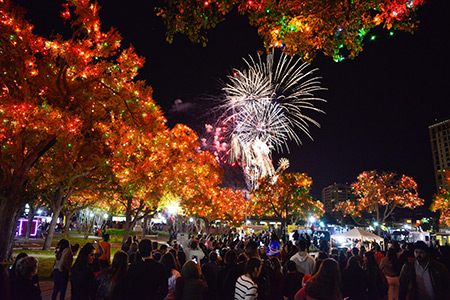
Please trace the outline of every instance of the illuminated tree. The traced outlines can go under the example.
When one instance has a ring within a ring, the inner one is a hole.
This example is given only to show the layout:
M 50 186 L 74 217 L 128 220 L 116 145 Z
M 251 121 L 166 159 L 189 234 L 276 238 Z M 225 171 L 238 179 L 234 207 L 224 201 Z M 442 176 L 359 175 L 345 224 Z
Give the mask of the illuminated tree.
M 402 175 L 399 179 L 395 173 L 384 173 L 380 174 L 375 171 L 365 171 L 358 176 L 357 181 L 351 185 L 357 197 L 357 201 L 348 200 L 337 205 L 335 209 L 341 211 L 344 215 L 350 215 L 358 222 L 358 218 L 362 218 L 364 213 L 374 214 L 374 220 L 381 226 L 396 208 L 414 208 L 423 204 L 424 200 L 419 197 L 417 191 L 417 184 L 412 177 Z M 377 226 L 378 235 L 381 227 Z
M 112 29 L 106 33 L 101 31 L 97 5 L 93 4 L 86 0 L 73 0 L 64 5 L 62 16 L 72 27 L 73 35 L 67 40 L 57 34 L 50 39 L 33 34 L 33 26 L 24 20 L 24 13 L 7 0 L 2 0 L 0 4 L 0 85 L 1 89 L 0 94 L 0 191 L 0 262 L 8 259 L 11 254 L 11 247 L 19 212 L 27 201 L 24 192 L 32 170 L 38 160 L 54 147 L 61 149 L 62 145 L 56 144 L 64 139 L 71 140 L 84 139 L 88 140 L 91 134 L 100 129 L 116 127 L 114 121 L 118 119 L 132 127 L 137 127 L 135 117 L 129 110 L 130 102 L 139 102 L 139 93 L 134 87 L 145 84 L 132 82 L 144 60 L 136 55 L 132 48 L 120 49 L 121 36 Z M 144 102 L 150 106 L 157 110 L 154 102 Z M 108 142 L 107 137 L 103 135 L 104 143 Z
M 431 211 L 440 211 L 440 216 L 439 223 L 446 226 L 450 226 L 450 192 L 448 188 L 450 185 L 450 171 L 448 170 L 444 173 L 445 181 L 444 188 L 441 188 L 438 194 L 434 195 L 433 200 L 431 207 Z
M 389 30 L 403 30 L 413 33 L 417 25 L 415 14 L 418 5 L 422 4 L 424 0 L 364 0 L 358 1 L 304 0 L 300 1 L 284 0 L 280 1 L 268 0 L 181 0 L 165 0 L 163 7 L 156 11 L 161 16 L 167 28 L 167 40 L 172 43 L 175 33 L 184 33 L 191 41 L 206 44 L 207 40 L 206 36 L 208 31 L 226 18 L 227 14 L 235 7 L 244 15 L 248 16 L 251 25 L 257 27 L 267 49 L 276 47 L 291 55 L 297 54 L 307 61 L 312 60 L 318 51 L 322 51 L 325 55 L 330 56 L 336 61 L 340 61 L 347 57 L 354 58 L 361 52 L 365 36 L 375 27 L 380 25 Z
M 254 200 L 253 207 L 255 215 L 275 216 L 283 220 L 284 225 L 291 221 L 293 217 L 299 217 L 306 218 L 311 215 L 322 215 L 324 211 L 322 202 L 313 200 L 309 193 L 312 183 L 312 178 L 303 173 L 297 173 L 281 172 L 274 178 L 265 178 L 260 180 L 258 189 L 254 191 Z

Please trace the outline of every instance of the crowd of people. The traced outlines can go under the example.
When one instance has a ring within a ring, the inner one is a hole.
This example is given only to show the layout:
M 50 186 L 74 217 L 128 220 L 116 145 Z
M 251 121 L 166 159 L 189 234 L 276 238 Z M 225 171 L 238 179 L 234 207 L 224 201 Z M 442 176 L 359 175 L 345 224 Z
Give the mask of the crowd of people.
M 307 239 L 300 239 L 283 244 L 274 233 L 270 238 L 250 235 L 243 238 L 232 234 L 225 236 L 192 236 L 184 245 L 175 243 L 171 246 L 146 239 L 140 240 L 129 238 L 114 255 L 111 262 L 111 247 L 108 234 L 103 234 L 103 241 L 97 244 L 88 243 L 81 248 L 77 256 L 78 247 L 63 239 L 58 244 L 53 272 L 54 286 L 52 299 L 65 299 L 69 280 L 71 284 L 71 299 L 81 299 L 86 300 L 117 299 L 236 300 L 342 300 L 417 300 L 450 299 L 450 254 L 448 246 L 431 248 L 422 242 L 400 246 L 394 242 L 384 251 L 374 242 L 368 250 L 364 247 L 349 249 L 332 249 L 309 254 Z M 36 258 L 20 254 L 9 273 L 9 291 L 5 290 L 6 299 L 41 299 L 38 280 L 36 276 L 38 264 Z

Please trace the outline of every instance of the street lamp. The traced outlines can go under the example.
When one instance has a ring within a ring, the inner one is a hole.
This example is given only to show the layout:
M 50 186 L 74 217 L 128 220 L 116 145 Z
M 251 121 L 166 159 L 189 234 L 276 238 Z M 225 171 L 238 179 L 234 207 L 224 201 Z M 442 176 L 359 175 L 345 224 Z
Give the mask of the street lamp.
M 313 216 L 312 215 L 309 219 L 310 223 L 315 223 L 316 222 L 316 218 Z

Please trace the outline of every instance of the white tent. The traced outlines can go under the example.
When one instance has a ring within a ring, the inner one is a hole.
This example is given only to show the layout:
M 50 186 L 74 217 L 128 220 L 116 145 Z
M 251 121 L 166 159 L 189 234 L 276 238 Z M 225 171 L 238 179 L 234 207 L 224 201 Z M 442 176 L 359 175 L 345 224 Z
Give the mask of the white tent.
M 364 230 L 359 228 L 355 228 L 351 230 L 340 234 L 332 235 L 331 238 L 334 239 L 358 239 L 364 241 L 372 241 L 374 240 L 378 242 L 383 242 L 384 240 L 383 238 Z

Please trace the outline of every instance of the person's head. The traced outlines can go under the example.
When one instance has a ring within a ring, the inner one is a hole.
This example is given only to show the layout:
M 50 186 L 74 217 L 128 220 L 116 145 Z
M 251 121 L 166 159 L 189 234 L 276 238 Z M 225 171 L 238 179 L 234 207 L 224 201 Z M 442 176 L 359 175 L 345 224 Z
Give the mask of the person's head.
M 80 248 L 80 245 L 77 243 L 71 246 L 72 255 L 73 254 L 75 256 Z
M 367 269 L 378 269 L 379 267 L 374 255 L 375 254 L 371 251 L 369 251 L 365 253 L 365 256 L 367 260 Z
M 429 248 L 427 244 L 425 242 L 421 241 L 417 241 L 414 245 L 414 255 L 416 259 L 419 263 L 428 261 L 429 257 Z
M 159 251 L 160 249 L 161 254 L 165 254 L 167 252 L 168 248 L 166 244 L 163 244 L 161 245 Z
M 113 260 L 111 265 L 112 269 L 125 269 L 126 271 L 126 267 L 128 266 L 128 256 L 124 251 L 120 250 L 116 252 L 113 258 Z
M 198 245 L 198 242 L 195 238 L 190 244 L 190 248 L 193 250 L 197 249 Z
M 110 240 L 110 236 L 107 232 L 105 235 L 104 233 L 102 237 L 103 241 L 108 242 Z
M 230 264 L 236 264 L 238 260 L 236 252 L 232 250 L 228 250 L 225 255 L 225 263 Z
M 134 252 L 136 252 L 138 249 L 138 243 L 134 242 L 132 242 L 130 246 L 130 250 Z
M 218 256 L 216 252 L 215 251 L 211 251 L 209 255 L 209 262 L 214 263 L 218 261 Z
M 297 271 L 296 263 L 294 261 L 290 260 L 286 262 L 286 268 L 288 273 Z
M 351 253 L 355 256 L 358 256 L 359 254 L 359 249 L 355 247 L 353 247 L 351 252 L 353 252 Z
M 251 278 L 254 279 L 258 278 L 261 272 L 262 266 L 261 260 L 259 258 L 255 257 L 251 257 L 247 262 L 244 269 L 244 273 L 250 275 Z
M 156 250 L 154 251 L 158 250 L 159 245 L 158 242 L 154 241 L 153 243 L 152 241 L 152 250 Z
M 29 256 L 27 255 L 29 254 L 22 252 L 18 254 L 14 263 L 14 264 L 12 268 L 15 269 L 18 261 L 23 258 Z
M 140 254 L 141 254 L 142 258 L 147 258 L 151 256 L 152 250 L 152 244 L 151 240 L 147 239 L 143 239 L 139 244 L 138 246 Z
M 17 277 L 21 279 L 27 280 L 31 280 L 32 277 L 36 275 L 38 266 L 38 261 L 36 258 L 29 256 L 21 258 L 17 262 L 17 264 L 15 270 Z
M 353 256 L 349 258 L 347 262 L 346 269 L 354 270 L 357 269 L 361 269 L 360 263 L 356 257 Z
M 319 251 L 317 258 L 318 259 L 323 260 L 329 257 L 327 253 L 322 251 Z
M 307 296 L 314 298 L 321 299 L 331 299 L 337 296 L 336 295 L 340 296 L 340 277 L 339 264 L 333 259 L 327 258 L 322 261 L 317 273 L 310 278 L 305 288 Z
M 172 253 L 170 252 L 168 252 L 164 254 L 161 259 L 161 262 L 164 266 L 166 270 L 168 277 L 169 279 L 172 275 L 172 270 L 177 270 L 176 261 Z
M 307 244 L 305 240 L 300 240 L 298 243 L 299 252 L 305 252 L 306 248 L 307 248 Z
M 95 258 L 95 247 L 90 243 L 88 243 L 82 247 L 74 264 L 80 267 L 85 266 L 92 264 Z
M 197 263 L 191 260 L 188 260 L 183 266 L 181 272 L 181 277 L 185 279 L 189 279 L 190 278 L 195 279 L 199 279 L 200 277 L 198 268 Z
M 258 245 L 256 241 L 251 240 L 251 241 L 248 242 L 245 248 L 245 253 L 246 253 L 248 257 L 258 257 Z
M 64 249 L 69 247 L 70 245 L 69 241 L 66 239 L 62 239 L 58 242 L 57 247 L 58 247 L 60 252 L 62 252 Z
M 282 268 L 279 258 L 276 256 L 272 256 L 270 259 L 271 265 L 273 270 L 276 272 L 282 273 Z

